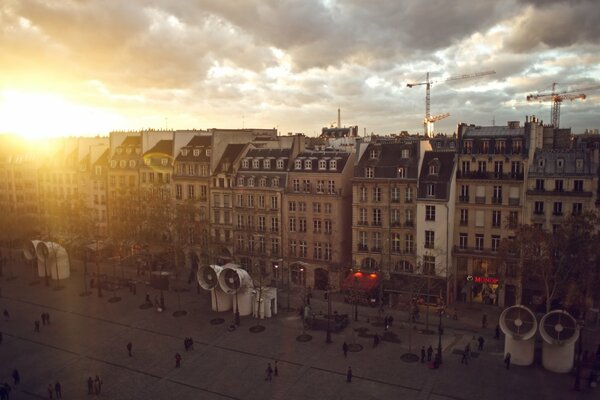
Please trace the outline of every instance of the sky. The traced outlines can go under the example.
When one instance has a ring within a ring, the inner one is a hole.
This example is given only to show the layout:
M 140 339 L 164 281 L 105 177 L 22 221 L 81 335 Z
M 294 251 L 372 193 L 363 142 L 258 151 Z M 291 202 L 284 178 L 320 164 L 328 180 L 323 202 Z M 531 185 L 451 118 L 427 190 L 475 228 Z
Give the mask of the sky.
M 422 132 L 425 112 L 425 86 L 407 87 L 407 83 L 424 82 L 428 71 L 431 76 L 431 115 L 451 113 L 435 125 L 436 132 L 453 133 L 459 121 L 481 125 L 505 124 L 508 120 L 524 121 L 526 115 L 535 115 L 549 124 L 551 102 L 527 101 L 526 95 L 550 93 L 555 82 L 556 90 L 587 94 L 586 100 L 564 101 L 561 111 L 561 127 L 572 127 L 575 134 L 600 126 L 600 5 L 597 0 L 344 0 L 127 0 L 1 0 L 0 13 L 0 133 L 15 133 L 31 137 L 109 134 L 110 130 L 240 128 L 276 128 L 283 134 L 294 131 L 317 136 L 323 127 L 337 124 L 337 108 L 341 109 L 342 126 L 358 125 L 360 133 Z M 493 75 L 445 82 L 449 77 L 495 70 Z

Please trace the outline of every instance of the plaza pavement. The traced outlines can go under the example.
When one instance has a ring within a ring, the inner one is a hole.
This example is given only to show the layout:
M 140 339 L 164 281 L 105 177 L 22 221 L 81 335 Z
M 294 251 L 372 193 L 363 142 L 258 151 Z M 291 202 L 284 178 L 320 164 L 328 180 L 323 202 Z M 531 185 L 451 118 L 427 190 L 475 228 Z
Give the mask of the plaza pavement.
M 30 285 L 31 274 L 23 269 L 13 268 L 14 279 L 0 278 L 0 310 L 8 309 L 12 318 L 0 321 L 4 338 L 0 348 L 0 381 L 12 384 L 11 371 L 16 367 L 21 373 L 21 386 L 11 392 L 11 399 L 46 398 L 47 384 L 61 381 L 64 399 L 83 399 L 87 397 L 87 377 L 99 375 L 103 381 L 101 398 L 110 399 L 282 399 L 432 399 L 596 399 L 600 389 L 587 389 L 586 374 L 582 378 L 582 392 L 573 392 L 573 375 L 548 373 L 539 365 L 524 367 L 512 366 L 508 372 L 503 365 L 503 340 L 494 340 L 493 336 L 499 310 L 494 307 L 458 305 L 459 321 L 443 318 L 443 364 L 439 370 L 432 370 L 420 362 L 408 363 L 399 357 L 407 352 L 410 341 L 412 353 L 419 354 L 421 346 L 437 346 L 438 334 L 423 334 L 425 315 L 411 330 L 402 311 L 384 310 L 395 317 L 391 331 L 401 343 L 383 341 L 374 349 L 370 335 L 384 333 L 375 308 L 359 307 L 359 319 L 340 333 L 332 335 L 333 343 L 325 344 L 325 331 L 306 331 L 313 339 L 305 343 L 295 340 L 304 332 L 298 312 L 281 312 L 272 319 L 258 321 L 249 317 L 242 317 L 240 327 L 231 333 L 226 329 L 233 320 L 232 313 L 211 312 L 208 292 L 192 290 L 179 292 L 180 308 L 188 312 L 184 317 L 174 317 L 172 313 L 178 309 L 178 293 L 165 292 L 166 311 L 159 313 L 154 308 L 140 309 L 147 291 L 152 299 L 158 291 L 138 284 L 136 296 L 124 288 L 115 293 L 122 300 L 113 304 L 108 301 L 114 294 L 105 290 L 101 299 L 95 290 L 86 298 L 79 295 L 84 286 L 79 266 L 59 291 L 41 284 Z M 486 339 L 485 348 L 465 366 L 460 364 L 460 356 L 453 353 L 480 335 Z M 34 322 L 43 311 L 51 314 L 51 325 L 41 327 L 41 332 L 34 333 Z M 278 360 L 279 376 L 268 382 L 264 380 L 267 363 Z M 333 309 L 352 316 L 352 305 L 341 302 L 339 296 L 334 296 Z M 341 348 L 343 341 L 363 345 L 363 351 L 351 352 L 344 358 Z M 321 293 L 315 292 L 311 304 L 315 312 L 327 310 Z M 590 349 L 600 340 L 598 331 L 586 332 Z M 182 341 L 188 336 L 194 337 L 194 351 L 185 352 Z M 479 329 L 483 311 L 488 313 L 489 329 Z M 298 307 L 302 293 L 290 293 L 290 304 Z M 178 351 L 183 357 L 181 368 L 176 370 L 174 356 Z M 258 323 L 266 329 L 260 333 L 252 333 L 248 329 Z M 352 383 L 346 383 L 346 369 L 352 367 L 354 375 Z M 437 332 L 437 318 L 431 314 L 430 329 Z M 133 357 L 128 357 L 126 347 L 128 341 L 133 342 Z M 226 323 L 214 325 L 209 322 L 218 317 L 224 318 Z M 284 292 L 279 301 L 284 305 L 288 302 Z

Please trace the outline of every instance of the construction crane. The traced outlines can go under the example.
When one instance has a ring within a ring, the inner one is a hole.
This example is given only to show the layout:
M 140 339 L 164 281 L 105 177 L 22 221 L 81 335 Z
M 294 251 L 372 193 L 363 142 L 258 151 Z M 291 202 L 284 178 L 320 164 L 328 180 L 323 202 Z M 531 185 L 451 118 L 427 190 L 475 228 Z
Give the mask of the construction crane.
M 578 99 L 586 99 L 586 93 L 575 93 L 578 92 L 600 89 L 600 85 L 593 86 L 570 91 L 556 92 L 555 89 L 557 83 L 555 81 L 552 85 L 552 92 L 550 93 L 531 94 L 526 97 L 527 101 L 552 101 L 551 116 L 551 122 L 554 127 L 559 129 L 560 117 L 560 108 L 563 100 L 568 100 L 572 101 Z
M 433 122 L 447 117 L 450 115 L 441 114 L 441 115 L 432 117 L 430 113 L 430 94 L 431 86 L 435 83 L 440 83 L 445 82 L 479 77 L 489 75 L 495 74 L 495 71 L 486 71 L 482 72 L 470 74 L 456 75 L 445 79 L 436 81 L 430 80 L 429 72 L 426 73 L 426 82 L 407 83 L 407 87 L 411 88 L 415 86 L 426 85 L 426 108 L 424 122 L 424 133 L 427 137 L 431 133 L 433 133 Z M 435 121 L 431 121 L 433 117 Z

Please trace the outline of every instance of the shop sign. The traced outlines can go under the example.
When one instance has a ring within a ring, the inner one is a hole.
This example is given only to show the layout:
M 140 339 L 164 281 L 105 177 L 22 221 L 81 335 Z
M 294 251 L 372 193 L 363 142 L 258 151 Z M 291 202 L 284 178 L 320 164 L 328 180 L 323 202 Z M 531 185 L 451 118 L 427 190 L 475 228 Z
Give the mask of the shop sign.
M 472 276 L 470 275 L 466 278 L 470 281 L 472 281 L 476 283 L 493 284 L 498 284 L 499 282 L 499 278 L 494 277 L 476 276 Z

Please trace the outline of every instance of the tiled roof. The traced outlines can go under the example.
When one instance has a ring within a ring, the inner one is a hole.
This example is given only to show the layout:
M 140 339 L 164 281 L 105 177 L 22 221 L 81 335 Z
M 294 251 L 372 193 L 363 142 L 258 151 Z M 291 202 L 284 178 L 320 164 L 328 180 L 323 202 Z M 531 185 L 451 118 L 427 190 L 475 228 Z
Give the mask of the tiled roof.
M 592 175 L 596 173 L 592 169 L 589 153 L 583 150 L 572 150 L 536 149 L 533 159 L 533 162 L 528 172 L 529 176 L 545 176 L 552 175 L 556 176 L 571 175 Z M 583 164 L 582 168 L 578 170 L 576 166 L 577 159 L 583 160 Z M 562 160 L 562 167 L 559 167 L 558 160 Z M 540 166 L 540 162 L 543 158 L 543 166 Z
M 415 140 L 409 140 L 405 142 L 391 143 L 371 143 L 363 153 L 355 169 L 354 176 L 358 178 L 366 176 L 364 175 L 365 168 L 370 167 L 374 168 L 374 177 L 387 179 L 398 178 L 398 168 L 401 167 L 407 168 L 407 179 L 417 179 L 418 175 L 419 141 Z M 402 151 L 407 149 L 411 152 L 408 158 L 402 158 Z M 375 158 L 371 158 L 371 150 L 377 150 L 379 155 Z
M 237 158 L 243 150 L 246 144 L 228 144 L 218 164 L 215 173 L 226 173 L 232 171 L 232 164 Z M 223 170 L 224 164 L 228 164 L 227 170 Z
M 141 145 L 141 140 L 140 136 L 127 136 L 123 142 L 122 142 L 121 146 L 137 146 Z
M 160 140 L 160 141 L 156 143 L 156 145 L 146 152 L 145 155 L 160 154 L 172 155 L 172 150 L 173 140 Z
M 435 184 L 435 194 L 434 198 L 438 200 L 448 200 L 450 183 L 452 181 L 455 163 L 455 153 L 446 151 L 427 151 L 424 155 L 420 173 L 417 197 L 420 199 L 428 199 L 427 192 L 427 184 Z M 437 165 L 438 169 L 438 174 L 430 174 L 430 165 Z
M 502 137 L 523 136 L 525 133 L 525 128 L 523 127 L 510 128 L 507 126 L 467 126 L 464 131 L 463 137 Z
M 350 155 L 350 153 L 343 151 L 304 151 L 298 154 L 296 158 L 290 163 L 290 172 L 296 172 L 308 173 L 312 172 L 321 173 L 342 172 L 344 169 Z M 326 170 L 319 169 L 319 160 L 336 160 L 336 170 L 331 170 L 328 164 Z M 303 160 L 303 165 L 301 170 L 295 170 L 295 160 Z M 305 169 L 305 165 L 304 160 L 312 160 L 311 169 Z

